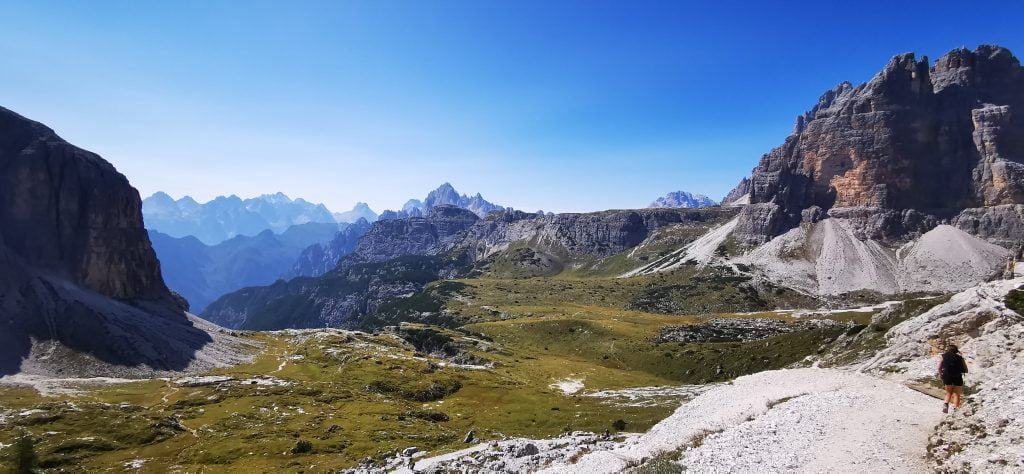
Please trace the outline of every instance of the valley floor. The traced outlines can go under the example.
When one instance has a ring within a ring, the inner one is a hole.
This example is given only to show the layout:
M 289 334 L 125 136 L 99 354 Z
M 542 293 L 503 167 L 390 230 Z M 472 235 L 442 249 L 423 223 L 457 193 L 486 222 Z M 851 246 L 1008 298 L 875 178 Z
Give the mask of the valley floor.
M 390 472 L 415 461 L 415 468 L 475 472 L 659 473 L 698 472 L 923 472 L 940 466 L 1005 467 L 1007 472 L 1024 465 L 1024 455 L 1007 449 L 1021 439 L 1010 414 L 1019 398 L 1002 391 L 1019 373 L 1021 315 L 1010 308 L 1007 293 L 1024 284 L 1024 278 L 990 283 L 950 297 L 926 297 L 844 311 L 727 313 L 682 316 L 623 309 L 606 281 L 478 280 L 448 304 L 477 321 L 454 329 L 409 323 L 373 333 L 323 329 L 236 333 L 239 340 L 264 349 L 251 362 L 208 371 L 204 376 L 130 381 L 116 379 L 46 380 L 18 377 L 1 380 L 0 417 L 0 464 L 22 450 L 34 452 L 43 471 L 214 472 Z M 904 385 L 931 381 L 936 359 L 928 347 L 962 327 L 982 328 L 982 335 L 961 344 L 985 390 L 970 397 L 964 413 L 942 418 L 940 402 Z

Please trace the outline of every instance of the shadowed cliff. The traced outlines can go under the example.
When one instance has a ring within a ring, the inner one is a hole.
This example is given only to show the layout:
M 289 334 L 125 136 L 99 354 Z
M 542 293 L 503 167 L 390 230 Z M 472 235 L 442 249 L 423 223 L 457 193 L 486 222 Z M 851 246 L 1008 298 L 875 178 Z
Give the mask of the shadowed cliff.
M 188 318 L 186 303 L 169 290 L 161 277 L 159 264 L 143 226 L 140 197 L 124 176 L 99 156 L 69 144 L 45 126 L 0 107 L 0 376 L 24 371 L 70 375 L 132 374 L 148 370 L 180 370 L 189 366 L 198 351 L 213 339 Z

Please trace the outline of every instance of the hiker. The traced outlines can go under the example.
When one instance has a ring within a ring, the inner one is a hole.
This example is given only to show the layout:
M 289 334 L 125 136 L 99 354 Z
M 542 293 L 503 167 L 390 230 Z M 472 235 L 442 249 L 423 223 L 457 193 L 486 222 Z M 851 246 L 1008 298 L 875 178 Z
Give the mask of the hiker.
M 950 344 L 947 348 L 945 353 L 942 354 L 938 369 L 938 374 L 944 384 L 945 394 L 944 405 L 942 410 L 943 414 L 948 412 L 950 400 L 954 402 L 954 410 L 960 410 L 961 398 L 964 383 L 963 374 L 968 372 L 967 364 L 956 345 Z

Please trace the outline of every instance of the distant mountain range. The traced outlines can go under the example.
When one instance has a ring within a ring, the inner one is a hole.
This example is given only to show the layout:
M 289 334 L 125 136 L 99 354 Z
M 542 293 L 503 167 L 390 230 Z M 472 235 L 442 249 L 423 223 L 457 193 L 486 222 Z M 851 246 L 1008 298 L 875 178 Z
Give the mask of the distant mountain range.
M 291 270 L 300 254 L 308 247 L 328 242 L 339 233 L 339 224 L 311 222 L 292 226 L 279 235 L 268 229 L 254 236 L 239 235 L 212 246 L 206 245 L 194 236 L 177 238 L 154 230 L 149 230 L 150 239 L 160 261 L 163 277 L 168 286 L 187 299 L 193 312 L 198 313 L 219 296 L 245 287 L 270 284 Z M 361 225 L 366 226 L 364 219 Z M 342 224 L 343 228 L 350 225 Z
M 311 203 L 300 198 L 293 200 L 281 192 L 243 200 L 235 195 L 218 197 L 202 205 L 189 196 L 175 200 L 165 193 L 158 192 L 143 200 L 143 214 L 146 228 L 174 237 L 193 236 L 205 244 L 214 245 L 236 236 L 254 236 L 268 229 L 276 233 L 282 233 L 290 226 L 312 222 L 333 224 L 337 222 L 329 210 L 322 204 Z
M 235 236 L 254 236 L 268 229 L 279 235 L 291 226 L 309 223 L 354 223 L 361 219 L 371 223 L 381 218 L 395 218 L 422 217 L 436 206 L 449 205 L 469 210 L 481 217 L 504 208 L 486 200 L 478 193 L 473 196 L 458 193 L 449 183 L 445 183 L 429 193 L 425 199 L 409 199 L 400 211 L 387 210 L 379 215 L 363 202 L 359 202 L 349 211 L 332 213 L 325 205 L 307 201 L 301 198 L 292 199 L 281 192 L 245 199 L 234 196 L 220 196 L 206 203 L 200 203 L 188 196 L 176 200 L 164 192 L 158 192 L 143 200 L 143 212 L 146 228 L 177 238 L 193 236 L 206 245 L 216 245 Z
M 657 199 L 647 206 L 649 208 L 697 208 L 717 205 L 717 202 L 704 195 L 682 191 L 675 191 Z
M 450 183 L 445 182 L 436 189 L 430 192 L 424 200 L 411 199 L 405 203 L 400 211 L 387 210 L 380 214 L 380 219 L 390 219 L 416 217 L 424 217 L 435 207 L 445 205 L 469 210 L 481 218 L 494 211 L 504 211 L 504 207 L 485 200 L 479 192 L 472 197 L 458 193 Z

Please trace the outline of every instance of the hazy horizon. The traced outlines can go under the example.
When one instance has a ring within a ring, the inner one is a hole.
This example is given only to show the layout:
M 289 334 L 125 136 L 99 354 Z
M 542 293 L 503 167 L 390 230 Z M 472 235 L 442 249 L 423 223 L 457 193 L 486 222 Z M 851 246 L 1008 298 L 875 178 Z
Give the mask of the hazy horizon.
M 824 91 L 843 81 L 865 82 L 895 54 L 910 51 L 934 59 L 955 47 L 997 43 L 1021 55 L 1024 37 L 1016 23 L 1024 8 L 1014 3 L 987 10 L 963 3 L 923 9 L 912 3 L 861 2 L 854 10 L 843 4 L 803 7 L 775 4 L 649 2 L 628 5 L 611 2 L 518 2 L 514 4 L 450 1 L 426 3 L 305 2 L 301 4 L 185 2 L 140 5 L 131 2 L 9 3 L 0 22 L 0 47 L 9 65 L 0 75 L 1 105 L 49 126 L 73 144 L 100 154 L 126 175 L 144 198 L 158 191 L 203 202 L 222 194 L 249 197 L 280 192 L 343 212 L 361 200 L 377 211 L 399 208 L 408 198 L 419 198 L 446 181 L 459 191 L 518 209 L 569 212 L 642 207 L 668 192 L 682 190 L 720 199 L 772 148 L 783 143 L 797 115 L 809 109 Z M 958 28 L 923 28 L 956 19 Z

